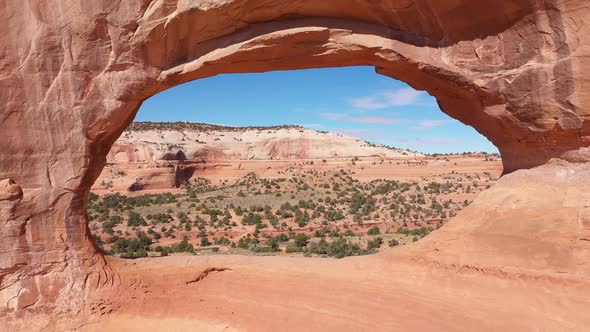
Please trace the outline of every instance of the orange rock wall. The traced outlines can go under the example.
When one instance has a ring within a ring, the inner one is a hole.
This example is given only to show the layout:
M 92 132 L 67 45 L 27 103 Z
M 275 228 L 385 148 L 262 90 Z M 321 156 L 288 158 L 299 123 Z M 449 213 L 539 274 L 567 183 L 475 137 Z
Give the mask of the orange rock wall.
M 3 313 L 40 311 L 77 313 L 90 304 L 92 297 L 118 284 L 117 277 L 90 240 L 85 212 L 87 193 L 103 167 L 111 145 L 132 120 L 142 101 L 158 92 L 187 81 L 219 74 L 338 66 L 373 65 L 378 73 L 402 80 L 435 96 L 443 112 L 477 129 L 500 149 L 506 173 L 546 164 L 551 159 L 580 163 L 590 161 L 590 101 L 588 71 L 590 67 L 590 8 L 586 0 L 507 0 L 491 4 L 479 1 L 382 0 L 372 1 L 340 0 L 325 1 L 305 0 L 281 1 L 241 0 L 195 1 L 139 0 L 65 1 L 6 1 L 0 5 L 0 129 L 0 309 Z M 474 249 L 481 243 L 471 240 L 462 245 Z

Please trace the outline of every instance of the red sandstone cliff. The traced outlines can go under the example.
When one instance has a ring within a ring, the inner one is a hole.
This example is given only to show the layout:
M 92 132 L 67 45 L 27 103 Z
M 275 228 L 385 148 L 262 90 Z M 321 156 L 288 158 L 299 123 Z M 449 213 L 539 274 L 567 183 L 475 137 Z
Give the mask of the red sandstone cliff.
M 588 262 L 590 129 L 590 83 L 586 74 L 590 65 L 590 7 L 587 0 L 507 0 L 490 3 L 470 0 L 282 1 L 239 0 L 201 1 L 148 0 L 132 1 L 6 1 L 0 5 L 0 127 L 0 324 L 4 330 L 73 329 L 131 326 L 169 328 L 172 322 L 186 322 L 180 327 L 196 329 L 206 323 L 238 329 L 301 329 L 319 325 L 327 330 L 375 330 L 377 321 L 390 330 L 586 330 L 590 323 L 587 313 L 590 290 Z M 307 261 L 295 259 L 283 261 L 256 257 L 122 262 L 102 257 L 90 239 L 85 210 L 89 190 L 104 167 L 109 149 L 129 124 L 143 100 L 163 90 L 188 81 L 224 73 L 258 72 L 349 65 L 371 65 L 381 74 L 396 78 L 435 96 L 443 112 L 477 129 L 500 149 L 506 173 L 512 173 L 429 240 L 377 260 Z M 186 283 L 211 267 L 229 267 L 232 272 L 212 274 L 195 285 Z

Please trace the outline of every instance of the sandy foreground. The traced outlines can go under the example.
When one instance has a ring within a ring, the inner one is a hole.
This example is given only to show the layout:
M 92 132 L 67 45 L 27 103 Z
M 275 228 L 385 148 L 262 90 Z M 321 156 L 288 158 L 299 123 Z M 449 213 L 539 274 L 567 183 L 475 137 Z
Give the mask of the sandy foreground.
M 174 257 L 130 261 L 110 260 L 114 267 L 123 271 L 120 275 L 123 284 L 129 284 L 112 304 L 116 309 L 114 313 L 82 327 L 82 331 L 137 331 L 141 330 L 164 331 L 192 330 L 197 331 L 294 331 L 304 329 L 316 331 L 470 331 L 579 330 L 581 324 L 589 324 L 587 286 L 555 285 L 548 280 L 511 276 L 489 275 L 486 271 L 454 270 L 439 268 L 405 260 L 398 249 L 392 249 L 375 256 L 347 258 L 341 260 L 274 257 L 215 256 L 211 257 Z M 582 286 L 586 292 L 579 292 Z

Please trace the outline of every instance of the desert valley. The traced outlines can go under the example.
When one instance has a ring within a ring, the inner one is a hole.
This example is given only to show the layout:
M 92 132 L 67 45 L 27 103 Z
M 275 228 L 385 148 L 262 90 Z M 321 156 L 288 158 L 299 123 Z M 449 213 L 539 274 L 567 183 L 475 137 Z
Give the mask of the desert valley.
M 136 257 L 175 254 L 269 254 L 312 255 L 341 257 L 373 253 L 383 246 L 396 246 L 414 242 L 441 226 L 472 202 L 481 191 L 490 188 L 501 173 L 501 162 L 498 155 L 479 153 L 428 156 L 415 152 L 377 145 L 355 138 L 293 126 L 267 127 L 230 127 L 190 123 L 140 123 L 132 123 L 114 145 L 108 157 L 108 163 L 92 190 L 88 210 L 90 226 L 95 242 L 109 253 L 124 257 Z

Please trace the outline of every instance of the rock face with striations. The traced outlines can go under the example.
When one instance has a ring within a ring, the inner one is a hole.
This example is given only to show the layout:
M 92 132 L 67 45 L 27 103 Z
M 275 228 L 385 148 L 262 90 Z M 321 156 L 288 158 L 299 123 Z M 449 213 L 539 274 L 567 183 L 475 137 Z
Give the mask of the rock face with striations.
M 193 178 L 205 175 L 214 176 L 219 168 L 227 170 L 234 161 L 298 161 L 315 160 L 320 163 L 329 159 L 343 160 L 357 157 L 410 159 L 424 154 L 413 151 L 398 149 L 382 145 L 373 144 L 363 140 L 341 134 L 313 130 L 298 126 L 289 125 L 260 127 L 232 127 L 200 123 L 178 122 L 167 123 L 149 122 L 134 122 L 113 145 L 107 156 L 107 166 L 92 188 L 136 191 L 146 189 L 152 190 L 177 188 Z M 234 165 L 240 170 L 242 163 Z
M 144 130 L 132 129 L 125 132 L 113 145 L 107 157 L 108 163 L 133 162 L 146 162 L 158 160 L 189 160 L 205 162 L 236 160 L 278 160 L 368 157 L 396 158 L 423 156 L 420 153 L 373 144 L 360 139 L 335 133 L 321 132 L 297 126 L 261 127 L 232 127 L 194 123 L 140 123 L 134 123 L 132 127 L 152 126 Z M 183 130 L 182 126 L 191 126 Z
M 109 302 L 116 302 L 112 289 L 132 291 L 124 264 L 101 256 L 89 237 L 85 207 L 90 188 L 104 166 L 110 147 L 132 120 L 143 100 L 161 91 L 181 83 L 218 74 L 355 65 L 373 65 L 378 73 L 401 80 L 434 96 L 444 112 L 481 132 L 499 148 L 507 175 L 489 195 L 483 195 L 465 212 L 480 219 L 458 218 L 431 240 L 398 252 L 399 258 L 379 260 L 385 266 L 407 258 L 412 264 L 408 271 L 428 266 L 437 270 L 430 282 L 442 290 L 436 294 L 423 283 L 416 289 L 451 303 L 452 294 L 466 294 L 461 305 L 445 309 L 457 316 L 423 313 L 435 325 L 449 318 L 470 327 L 499 328 L 461 313 L 462 308 L 476 308 L 479 287 L 467 288 L 467 283 L 450 283 L 441 270 L 486 274 L 484 278 L 507 276 L 535 282 L 556 281 L 533 296 L 546 310 L 551 303 L 560 303 L 553 317 L 525 309 L 535 307 L 535 302 L 521 304 L 522 315 L 538 327 L 580 329 L 588 321 L 574 313 L 587 299 L 559 298 L 557 294 L 588 294 L 588 202 L 589 183 L 584 179 L 576 182 L 576 175 L 585 176 L 590 158 L 590 83 L 586 74 L 590 66 L 590 6 L 586 0 L 505 0 L 492 5 L 470 0 L 402 0 L 262 1 L 258 0 L 182 1 L 163 0 L 29 1 L 6 0 L 0 6 L 0 126 L 0 323 L 16 329 L 33 314 L 40 327 L 63 329 L 76 328 L 104 313 Z M 511 318 L 503 309 L 511 306 L 499 300 L 486 303 L 488 317 Z M 355 307 L 350 299 L 334 298 L 334 302 L 342 305 L 337 317 L 351 317 L 345 309 Z M 403 284 L 399 275 L 378 280 L 379 273 L 368 273 L 378 283 Z M 402 312 L 396 329 L 415 327 Z M 354 274 L 355 266 L 342 263 L 339 275 Z M 315 269 L 296 259 L 293 264 L 312 274 Z M 564 291 L 568 284 L 579 288 L 577 292 Z M 231 320 L 227 316 L 210 316 L 217 321 Z M 487 286 L 506 290 L 504 282 Z M 558 238 L 545 244 L 538 239 L 549 237 Z M 522 200 L 523 193 L 540 195 Z M 123 303 L 108 310 L 125 310 Z M 489 214 L 501 205 L 503 213 Z M 499 228 L 495 228 L 495 217 L 502 219 Z M 548 205 L 546 197 L 557 197 Z

